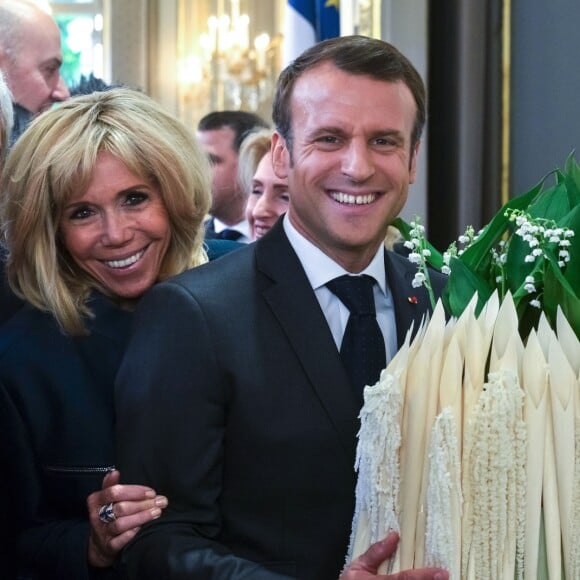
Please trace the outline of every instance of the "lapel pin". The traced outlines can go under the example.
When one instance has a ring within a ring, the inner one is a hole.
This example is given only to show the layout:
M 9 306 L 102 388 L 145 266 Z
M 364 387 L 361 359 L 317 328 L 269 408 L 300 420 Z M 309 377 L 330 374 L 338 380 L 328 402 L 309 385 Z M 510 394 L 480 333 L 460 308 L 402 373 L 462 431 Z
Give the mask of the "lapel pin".
M 418 302 L 418 300 L 416 296 L 409 296 L 408 298 L 408 302 L 412 304 L 417 304 Z

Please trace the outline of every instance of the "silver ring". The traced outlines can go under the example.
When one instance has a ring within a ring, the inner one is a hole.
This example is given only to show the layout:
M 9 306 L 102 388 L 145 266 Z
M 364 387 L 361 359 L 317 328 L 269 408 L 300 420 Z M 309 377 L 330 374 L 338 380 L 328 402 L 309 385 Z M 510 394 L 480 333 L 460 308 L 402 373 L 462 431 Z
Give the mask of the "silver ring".
M 115 521 L 116 519 L 113 508 L 113 504 L 112 502 L 102 506 L 99 511 L 99 517 L 100 521 L 106 524 Z

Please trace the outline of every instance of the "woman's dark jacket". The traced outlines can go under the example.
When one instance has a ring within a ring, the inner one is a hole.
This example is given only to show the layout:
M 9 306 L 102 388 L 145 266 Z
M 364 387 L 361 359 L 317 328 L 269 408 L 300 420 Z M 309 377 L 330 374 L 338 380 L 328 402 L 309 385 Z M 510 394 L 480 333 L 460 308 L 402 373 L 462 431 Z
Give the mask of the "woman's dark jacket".
M 3 468 L 1 509 L 8 512 L 0 518 L 3 528 L 9 528 L 14 537 L 5 539 L 15 552 L 5 557 L 17 561 L 19 578 L 66 579 L 82 580 L 90 577 L 87 560 L 89 529 L 86 500 L 89 494 L 99 489 L 107 469 L 114 465 L 113 384 L 128 337 L 131 314 L 118 308 L 96 292 L 90 304 L 96 316 L 86 324 L 90 330 L 90 336 L 73 338 L 63 335 L 53 317 L 26 305 L 0 329 L 0 423 L 3 433 L 0 442 L 0 451 Z M 100 572 L 97 577 L 115 577 L 113 570 Z
M 86 497 L 100 488 L 107 469 L 115 465 L 114 418 L 113 390 L 115 377 L 128 339 L 132 314 L 119 308 L 101 294 L 94 293 L 89 304 L 95 316 L 85 322 L 90 334 L 85 337 L 65 337 L 52 316 L 25 304 L 0 328 L 0 463 L 0 559 L 2 566 L 0 577 L 5 580 L 13 577 L 18 567 L 18 579 L 83 580 L 89 578 L 118 578 L 114 569 L 89 569 L 87 558 L 89 531 Z M 208 257 L 213 260 L 244 245 L 217 239 L 208 243 Z

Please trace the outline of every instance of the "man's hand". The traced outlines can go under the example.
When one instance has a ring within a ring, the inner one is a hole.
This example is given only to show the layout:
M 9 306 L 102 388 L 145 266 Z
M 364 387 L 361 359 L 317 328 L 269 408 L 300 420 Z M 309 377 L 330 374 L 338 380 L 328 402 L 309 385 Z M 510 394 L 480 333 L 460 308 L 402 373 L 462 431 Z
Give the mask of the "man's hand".
M 373 579 L 380 580 L 448 580 L 449 576 L 447 571 L 439 568 L 430 568 L 402 571 L 398 573 L 390 575 L 378 575 L 379 566 L 386 560 L 391 558 L 395 553 L 399 539 L 397 532 L 391 532 L 385 539 L 374 544 L 364 553 L 349 564 L 338 580 L 369 580 Z

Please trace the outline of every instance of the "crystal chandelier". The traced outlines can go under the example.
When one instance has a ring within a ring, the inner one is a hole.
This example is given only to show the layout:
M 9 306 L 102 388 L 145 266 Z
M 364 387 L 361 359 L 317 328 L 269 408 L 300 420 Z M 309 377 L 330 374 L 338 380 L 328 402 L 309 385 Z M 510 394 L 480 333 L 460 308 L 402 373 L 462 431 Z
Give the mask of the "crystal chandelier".
M 250 41 L 250 16 L 240 13 L 240 0 L 229 0 L 229 12 L 225 10 L 223 0 L 218 3 L 217 14 L 210 15 L 207 21 L 207 28 L 199 37 L 197 42 L 199 51 L 195 54 L 189 54 L 181 63 L 181 83 L 186 91 L 185 98 L 201 104 L 206 103 L 211 110 L 236 109 L 258 111 L 263 103 L 270 99 L 278 68 L 278 55 L 281 39 L 277 36 L 273 38 L 265 32 L 259 34 Z

